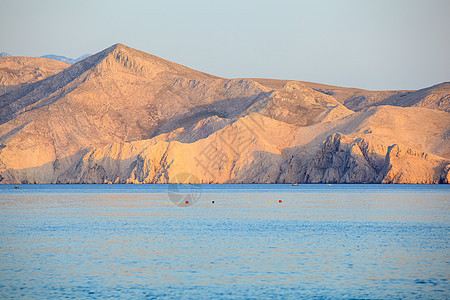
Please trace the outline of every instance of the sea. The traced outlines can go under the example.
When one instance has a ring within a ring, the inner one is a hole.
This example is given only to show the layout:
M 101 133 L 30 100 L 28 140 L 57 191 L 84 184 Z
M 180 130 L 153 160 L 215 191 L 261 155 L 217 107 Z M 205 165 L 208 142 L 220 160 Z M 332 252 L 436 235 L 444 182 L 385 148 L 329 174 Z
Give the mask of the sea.
M 68 185 L 0 185 L 0 299 L 450 299 L 450 185 L 413 185 L 317 184 L 312 185 L 264 184 L 227 184 L 185 185 L 181 184 L 109 185 Z

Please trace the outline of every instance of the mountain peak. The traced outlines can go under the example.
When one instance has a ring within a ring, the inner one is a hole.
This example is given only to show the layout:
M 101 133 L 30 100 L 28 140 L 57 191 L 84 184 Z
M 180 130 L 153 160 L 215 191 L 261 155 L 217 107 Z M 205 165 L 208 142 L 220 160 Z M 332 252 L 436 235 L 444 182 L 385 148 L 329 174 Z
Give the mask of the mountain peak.
M 111 46 L 112 48 L 121 49 L 132 49 L 132 48 L 121 43 L 117 43 Z
M 110 53 L 125 52 L 130 54 L 131 55 L 136 55 L 140 56 L 145 55 L 154 56 L 150 54 L 133 48 L 128 46 L 121 43 L 116 43 L 100 52 L 100 53 L 104 52 L 105 53 Z
M 194 70 L 184 66 L 164 59 L 156 56 L 130 47 L 120 43 L 117 43 L 86 59 L 86 61 L 91 65 L 97 66 L 98 70 L 96 71 L 107 71 L 107 70 L 115 72 L 120 70 L 124 71 L 127 69 L 135 74 L 140 74 L 152 79 L 156 74 L 162 73 L 171 74 L 176 77 L 185 77 L 202 79 L 211 78 L 218 78 L 218 77 Z
M 106 52 L 110 53 L 116 51 L 116 50 L 120 50 L 133 49 L 125 45 L 120 43 L 116 43 L 107 48 L 100 52 Z
M 310 89 L 310 88 L 303 83 L 299 81 L 288 81 L 288 82 L 284 84 L 283 89 L 290 92 L 297 91 L 311 90 Z

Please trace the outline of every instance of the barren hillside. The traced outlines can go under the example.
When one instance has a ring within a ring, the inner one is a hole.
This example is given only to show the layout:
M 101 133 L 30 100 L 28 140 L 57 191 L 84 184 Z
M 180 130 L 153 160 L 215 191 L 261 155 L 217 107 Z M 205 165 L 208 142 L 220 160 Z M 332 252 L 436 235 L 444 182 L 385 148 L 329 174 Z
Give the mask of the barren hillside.
M 376 92 L 327 86 L 308 82 L 256 79 L 225 79 L 199 72 L 123 45 L 117 44 L 70 66 L 54 61 L 38 70 L 49 70 L 41 80 L 31 75 L 29 69 L 18 67 L 17 88 L 0 96 L 0 183 L 85 183 L 89 182 L 146 183 L 172 182 L 179 173 L 191 173 L 198 182 L 374 182 L 437 183 L 448 182 L 450 160 L 449 144 L 450 120 L 443 100 L 448 99 L 447 85 L 434 87 L 429 90 L 407 93 L 408 101 L 393 101 L 404 91 Z M 399 106 L 423 106 L 419 107 L 379 106 L 384 102 Z M 363 95 L 367 100 L 356 102 L 356 95 Z M 426 98 L 439 93 L 440 100 Z

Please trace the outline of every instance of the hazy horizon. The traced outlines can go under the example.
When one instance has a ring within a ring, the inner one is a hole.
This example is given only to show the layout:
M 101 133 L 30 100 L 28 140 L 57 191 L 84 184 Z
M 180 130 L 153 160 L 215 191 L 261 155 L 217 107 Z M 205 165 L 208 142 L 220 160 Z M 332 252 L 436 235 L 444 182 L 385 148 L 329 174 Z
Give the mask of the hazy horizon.
M 270 1 L 228 1 L 224 3 L 213 3 L 206 1 L 150 1 L 131 1 L 126 4 L 116 1 L 75 2 L 7 0 L 2 2 L 0 17 L 2 28 L 0 50 L 16 56 L 38 56 L 52 54 L 75 58 L 87 53 L 94 54 L 116 43 L 120 43 L 200 71 L 227 78 L 265 78 L 298 80 L 374 90 L 405 89 L 419 89 L 450 80 L 450 40 L 448 36 L 450 20 L 447 16 L 450 6 L 448 1 L 293 1 L 280 1 L 275 4 Z

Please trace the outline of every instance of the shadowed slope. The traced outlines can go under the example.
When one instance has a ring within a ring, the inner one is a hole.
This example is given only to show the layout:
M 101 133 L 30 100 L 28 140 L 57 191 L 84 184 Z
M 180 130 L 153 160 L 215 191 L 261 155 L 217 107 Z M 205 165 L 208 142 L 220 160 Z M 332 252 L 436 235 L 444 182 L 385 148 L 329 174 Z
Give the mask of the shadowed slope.
M 355 88 L 346 88 L 311 82 L 301 82 L 305 85 L 321 93 L 331 96 L 351 110 L 358 111 L 371 106 L 388 105 L 404 107 L 423 107 L 440 110 L 450 111 L 450 83 L 446 82 L 426 88 L 415 91 L 371 91 Z M 289 80 L 266 79 L 256 78 L 255 81 L 267 87 L 275 89 L 281 89 Z
M 423 107 L 445 111 L 450 112 L 450 82 L 446 82 L 427 88 L 421 89 L 421 90 L 394 95 L 380 102 L 379 104 L 384 105 L 391 105 L 405 107 Z

